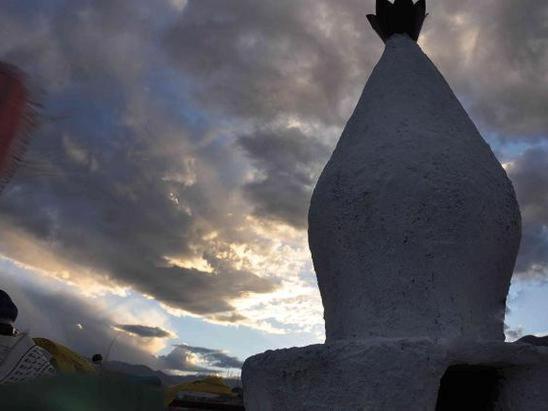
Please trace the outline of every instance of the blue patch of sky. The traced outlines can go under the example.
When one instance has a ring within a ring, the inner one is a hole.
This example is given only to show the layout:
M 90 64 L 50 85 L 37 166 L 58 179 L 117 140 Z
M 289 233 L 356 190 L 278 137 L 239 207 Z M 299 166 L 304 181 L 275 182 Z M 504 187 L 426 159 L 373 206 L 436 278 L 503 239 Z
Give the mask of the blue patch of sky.
M 530 149 L 548 149 L 548 138 L 537 139 L 533 140 L 534 139 L 517 138 L 511 140 L 503 137 L 496 133 L 491 132 L 489 133 L 483 133 L 484 139 L 488 142 L 495 153 L 500 162 L 505 162 L 510 161 L 518 157 Z
M 182 125 L 190 128 L 195 132 L 194 135 L 199 136 L 208 129 L 215 120 L 214 116 L 197 107 L 192 100 L 191 95 L 191 80 L 186 79 L 184 75 L 172 68 L 165 66 L 161 66 L 149 71 L 145 80 L 145 86 L 154 91 L 153 97 L 158 104 L 163 108 L 170 118 L 180 119 Z
M 317 279 L 314 271 L 312 267 L 312 263 L 308 263 L 305 268 L 298 273 L 298 275 L 299 279 L 303 281 L 307 286 L 313 287 L 317 287 Z
M 509 311 L 506 317 L 506 323 L 510 328 L 515 330 L 522 329 L 524 334 L 533 334 L 548 335 L 548 300 L 545 295 L 548 295 L 548 281 L 533 281 L 529 279 L 523 279 L 513 278 L 509 296 Z

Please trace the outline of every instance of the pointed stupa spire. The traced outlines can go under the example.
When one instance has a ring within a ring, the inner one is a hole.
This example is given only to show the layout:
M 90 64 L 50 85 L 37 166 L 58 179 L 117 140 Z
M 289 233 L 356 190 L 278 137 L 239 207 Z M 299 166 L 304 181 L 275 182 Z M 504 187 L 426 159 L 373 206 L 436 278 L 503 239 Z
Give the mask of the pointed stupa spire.
M 394 34 L 408 34 L 414 41 L 418 40 L 425 18 L 427 17 L 425 0 L 420 0 L 414 4 L 412 0 L 397 0 L 393 3 L 387 0 L 377 0 L 376 5 L 376 14 L 369 14 L 367 17 L 371 25 L 384 42 Z

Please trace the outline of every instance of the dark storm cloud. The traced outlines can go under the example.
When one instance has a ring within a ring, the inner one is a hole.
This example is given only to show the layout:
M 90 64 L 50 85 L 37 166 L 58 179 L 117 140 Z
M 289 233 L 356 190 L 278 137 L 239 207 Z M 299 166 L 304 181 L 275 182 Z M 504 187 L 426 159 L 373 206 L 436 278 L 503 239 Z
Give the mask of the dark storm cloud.
M 191 371 L 203 371 L 203 368 L 195 364 L 193 357 L 198 356 L 208 367 L 223 368 L 241 368 L 242 364 L 242 361 L 235 357 L 230 356 L 222 351 L 203 347 L 199 347 L 184 345 L 178 345 L 167 355 L 160 358 L 163 361 L 167 368 Z
M 312 118 L 324 122 L 338 122 L 342 120 L 339 104 L 346 98 L 345 92 L 352 93 L 350 80 L 360 75 L 353 71 L 355 59 L 360 59 L 351 48 L 355 39 L 355 19 L 351 5 L 356 2 L 337 3 L 308 0 L 293 1 L 289 0 L 269 1 L 240 0 L 236 1 L 190 0 L 185 11 L 177 23 L 166 35 L 167 50 L 176 66 L 195 79 L 194 93 L 204 106 L 217 108 L 224 112 L 247 118 L 270 121 L 273 116 L 286 113 Z M 344 42 L 340 42 L 343 33 L 348 35 Z M 337 18 L 345 23 L 340 25 L 335 22 Z
M 177 348 L 179 348 L 188 350 L 203 357 L 206 362 L 211 366 L 221 368 L 242 368 L 243 362 L 236 357 L 230 356 L 220 350 L 216 350 L 203 347 L 194 347 L 182 345 Z
M 350 114 L 367 76 L 382 51 L 382 43 L 367 25 L 364 14 L 374 9 L 374 2 L 343 0 L 335 3 L 324 1 L 238 1 L 190 0 L 185 12 L 166 36 L 167 50 L 174 64 L 186 75 L 195 79 L 194 96 L 206 107 L 261 123 L 271 122 L 284 114 L 311 121 L 318 121 L 341 127 Z M 548 14 L 548 5 L 529 0 L 524 7 L 506 0 L 498 3 L 468 1 L 456 3 L 448 1 L 430 2 L 428 6 L 431 13 L 424 30 L 428 51 L 485 132 L 494 132 L 505 142 L 510 138 L 548 135 L 548 125 L 544 109 L 548 104 L 548 52 L 545 22 Z M 268 156 L 266 147 L 249 153 L 252 158 L 260 151 L 256 164 L 264 176 L 244 187 L 245 192 L 254 205 L 257 214 L 281 219 L 298 227 L 303 227 L 306 202 L 311 189 L 291 175 L 292 167 L 285 176 L 261 164 L 262 156 Z M 271 138 L 288 133 L 283 127 L 270 133 Z M 318 156 L 316 162 L 323 165 L 324 157 Z M 303 166 L 298 158 L 292 166 Z
M 498 133 L 502 139 L 525 137 L 548 137 L 548 119 L 545 108 L 548 104 L 548 33 L 546 23 L 548 16 L 548 3 L 531 0 L 520 1 L 504 0 L 495 2 L 466 0 L 458 2 L 444 1 L 430 2 L 431 15 L 427 24 L 427 32 L 431 37 L 432 55 L 456 91 L 465 101 L 482 128 Z
M 346 0 L 253 1 L 249 0 L 191 0 L 179 16 L 166 2 L 90 0 L 85 2 L 38 1 L 10 2 L 0 15 L 0 58 L 22 66 L 45 90 L 44 105 L 56 121 L 46 120 L 30 151 L 47 164 L 51 176 L 26 177 L 20 172 L 0 199 L 0 216 L 45 243 L 64 258 L 103 273 L 102 282 L 128 285 L 174 307 L 226 321 L 240 321 L 244 317 L 232 307 L 231 300 L 249 292 L 268 293 L 277 283 L 233 266 L 230 261 L 218 262 L 218 246 L 203 239 L 214 231 L 222 241 L 247 241 L 239 227 L 249 209 L 261 217 L 284 221 L 304 229 L 307 204 L 313 184 L 331 149 L 323 142 L 336 140 L 353 109 L 368 75 L 382 52 L 382 43 L 366 24 L 365 13 L 374 11 L 374 1 Z M 484 131 L 496 132 L 503 141 L 534 136 L 548 136 L 547 50 L 547 3 L 532 0 L 487 2 L 444 0 L 431 3 L 424 36 L 429 53 Z M 528 186 L 528 172 L 540 175 L 544 162 L 512 173 L 526 215 L 519 271 L 546 265 L 546 224 L 539 209 L 547 185 Z M 164 257 L 195 257 L 197 248 L 214 269 L 212 273 L 169 265 Z M 257 174 L 252 181 L 246 180 L 250 166 L 240 153 L 244 152 Z M 330 135 L 321 137 L 306 128 L 312 124 Z M 298 129 L 288 127 L 290 123 L 305 124 Z
M 225 314 L 215 315 L 211 318 L 216 321 L 230 323 L 237 323 L 242 321 L 246 319 L 246 317 L 235 312 L 232 312 L 232 313 L 224 315 Z
M 330 123 L 342 124 L 348 117 L 353 104 L 341 105 L 343 99 L 356 100 L 366 78 L 379 56 L 383 46 L 365 21 L 365 13 L 374 11 L 374 3 L 354 0 L 328 1 L 289 0 L 256 2 L 249 0 L 219 2 L 214 0 L 190 0 L 185 12 L 166 37 L 167 49 L 175 64 L 197 80 L 194 91 L 205 106 L 242 116 L 269 120 L 282 112 Z M 507 136 L 547 136 L 548 122 L 544 109 L 548 104 L 548 77 L 548 29 L 545 23 L 548 17 L 548 3 L 529 0 L 517 4 L 513 1 L 483 2 L 469 0 L 460 2 L 440 1 L 427 3 L 430 14 L 424 29 L 429 53 L 484 128 Z
M 152 294 L 169 305 L 183 308 L 191 312 L 201 314 L 215 314 L 234 310 L 227 300 L 241 296 L 247 292 L 265 293 L 273 291 L 274 287 L 270 280 L 260 278 L 251 273 L 230 269 L 223 270 L 216 273 L 207 273 L 192 269 L 186 269 L 175 267 L 159 268 L 153 272 L 154 278 L 150 280 Z M 224 318 L 221 314 L 220 318 Z
M 50 246 L 60 255 L 82 264 L 113 275 L 113 280 L 127 284 L 172 306 L 199 314 L 216 314 L 234 310 L 229 301 L 246 292 L 269 292 L 274 288 L 272 283 L 249 272 L 232 268 L 230 264 L 217 265 L 217 270 L 211 273 L 171 266 L 164 260 L 164 256 L 185 255 L 198 232 L 194 221 L 199 219 L 200 209 L 194 213 L 193 219 L 170 199 L 170 192 L 175 192 L 179 198 L 188 198 L 187 189 L 179 184 L 162 183 L 163 160 L 141 162 L 131 157 L 129 143 L 122 143 L 120 148 L 112 147 L 107 159 L 96 158 L 98 169 L 82 177 L 76 175 L 42 184 L 13 184 L 5 193 L 0 210 L 12 224 L 51 242 Z M 35 208 L 34 204 L 44 205 Z
M 244 190 L 250 200 L 255 206 L 255 213 L 260 216 L 276 219 L 286 222 L 296 227 L 305 228 L 309 201 L 316 178 L 320 171 L 318 165 L 326 161 L 329 155 L 329 148 L 316 139 L 306 136 L 296 128 L 282 130 L 262 130 L 253 135 L 241 136 L 238 141 L 240 145 L 251 159 L 263 176 L 245 185 Z
M 117 324 L 116 328 L 137 336 L 145 338 L 172 338 L 173 336 L 171 333 L 161 328 L 134 324 Z
M 63 115 L 59 120 L 45 122 L 35 136 L 30 152 L 54 172 L 46 175 L 27 176 L 24 171 L 18 175 L 0 200 L 0 212 L 4 220 L 43 241 L 59 256 L 107 275 L 100 278 L 103 283 L 128 285 L 171 306 L 195 313 L 230 319 L 241 318 L 229 301 L 246 293 L 272 291 L 274 283 L 243 270 L 237 270 L 228 262 L 216 265 L 213 273 L 172 265 L 165 257 L 183 259 L 195 256 L 197 249 L 208 249 L 214 256 L 216 249 L 204 242 L 203 237 L 211 231 L 231 230 L 231 222 L 225 220 L 228 193 L 236 189 L 237 178 L 228 179 L 232 168 L 233 150 L 219 145 L 217 141 L 199 141 L 204 132 L 199 122 L 200 113 L 181 113 L 185 103 L 184 88 L 162 63 L 162 57 L 155 42 L 162 36 L 156 25 L 160 19 L 168 20 L 173 11 L 165 3 L 153 9 L 147 2 L 125 2 L 91 1 L 65 4 L 61 7 L 47 7 L 40 3 L 22 13 L 14 7 L 0 19 L 6 22 L 8 36 L 0 49 L 0 57 L 17 64 L 43 83 L 45 90 L 44 105 L 50 113 Z M 28 21 L 44 21 L 49 24 L 28 27 Z M 173 92 L 175 83 L 181 87 Z M 39 265 L 40 261 L 25 261 Z
M 541 148 L 532 148 L 526 151 L 514 160 L 510 167 L 509 173 L 512 180 L 516 186 L 524 221 L 527 223 L 542 225 L 548 225 L 548 149 L 540 147 Z
M 515 186 L 522 213 L 523 223 L 523 229 L 522 244 L 516 269 L 519 274 L 535 274 L 548 275 L 548 154 L 548 150 L 543 148 L 533 148 L 526 151 L 513 162 L 509 170 L 509 174 Z
M 341 125 L 349 115 L 353 104 L 342 105 L 342 96 L 356 99 L 366 77 L 382 50 L 382 45 L 365 23 L 362 14 L 374 7 L 357 1 L 317 2 L 224 2 L 190 0 L 188 8 L 167 36 L 168 51 L 177 66 L 186 74 L 198 80 L 194 92 L 203 105 L 259 122 L 275 120 L 281 113 L 292 114 L 298 118 Z M 430 15 L 424 30 L 427 50 L 484 131 L 496 133 L 500 140 L 508 142 L 525 137 L 548 137 L 548 118 L 545 112 L 548 102 L 548 31 L 545 23 L 548 16 L 548 3 L 531 0 L 519 4 L 506 0 L 499 2 L 429 2 Z M 239 142 L 259 172 L 259 177 L 244 186 L 244 191 L 258 215 L 285 221 L 297 227 L 304 227 L 307 204 L 316 174 L 307 171 L 324 163 L 326 155 L 317 151 L 321 148 L 301 133 L 279 127 L 256 135 L 239 138 Z M 517 273 L 545 268 L 548 255 L 546 224 L 538 215 L 548 210 L 544 205 L 548 186 L 537 181 L 545 176 L 546 165 L 536 161 L 529 168 L 530 176 L 518 171 L 512 172 L 524 213 L 524 232 Z

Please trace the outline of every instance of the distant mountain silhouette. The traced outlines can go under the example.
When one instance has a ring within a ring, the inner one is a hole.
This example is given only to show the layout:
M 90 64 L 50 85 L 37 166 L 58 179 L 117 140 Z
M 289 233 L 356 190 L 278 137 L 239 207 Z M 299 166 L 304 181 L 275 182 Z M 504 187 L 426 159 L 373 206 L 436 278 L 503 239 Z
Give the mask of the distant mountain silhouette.
M 207 376 L 203 374 L 197 374 L 181 376 L 172 375 L 159 371 L 154 370 L 147 366 L 143 365 L 130 364 L 118 361 L 109 361 L 103 364 L 103 368 L 107 370 L 107 371 L 135 376 L 146 377 L 155 377 L 159 378 L 163 385 L 168 386 L 194 380 Z M 225 383 L 231 387 L 241 386 L 240 380 L 235 378 L 225 379 Z
M 538 346 L 543 346 L 548 347 L 548 336 L 541 337 L 537 337 L 532 335 L 528 335 L 523 337 L 516 341 L 516 343 L 524 343 L 533 345 Z

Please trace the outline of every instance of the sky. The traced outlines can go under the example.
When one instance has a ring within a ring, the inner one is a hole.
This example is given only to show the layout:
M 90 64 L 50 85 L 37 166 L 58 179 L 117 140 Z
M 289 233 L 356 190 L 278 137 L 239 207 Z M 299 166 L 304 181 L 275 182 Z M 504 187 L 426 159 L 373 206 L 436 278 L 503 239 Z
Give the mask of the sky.
M 4 0 L 0 17 L 0 60 L 15 64 L 28 73 L 32 91 L 42 107 L 40 128 L 35 131 L 26 160 L 0 198 L 0 283 L 21 309 L 17 327 L 36 336 L 52 338 L 88 356 L 99 351 L 110 358 L 176 372 L 235 372 L 248 356 L 271 349 L 320 343 L 324 340 L 323 310 L 307 244 L 307 211 L 311 192 L 361 94 L 364 85 L 384 48 L 364 16 L 375 11 L 373 0 Z M 548 16 L 548 3 L 535 0 L 432 0 L 419 43 L 445 77 L 514 182 L 523 217 L 523 239 L 508 301 L 506 321 L 508 340 L 527 334 L 548 334 Z

